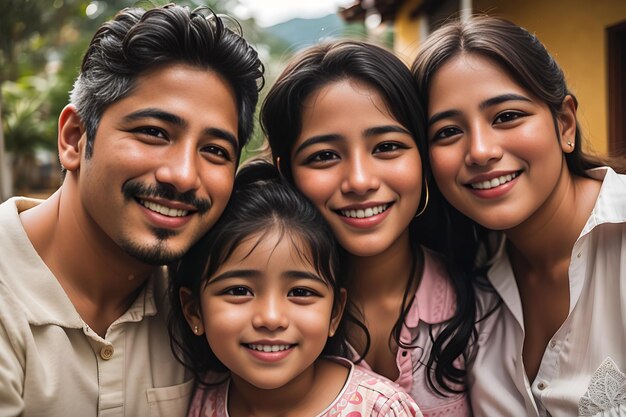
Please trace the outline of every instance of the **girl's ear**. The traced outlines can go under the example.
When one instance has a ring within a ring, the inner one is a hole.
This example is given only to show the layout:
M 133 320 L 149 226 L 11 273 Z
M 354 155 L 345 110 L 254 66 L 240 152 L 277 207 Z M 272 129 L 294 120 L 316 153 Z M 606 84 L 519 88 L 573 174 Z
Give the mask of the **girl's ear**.
M 179 291 L 179 296 L 184 316 L 191 329 L 194 334 L 199 335 L 204 334 L 204 328 L 199 306 L 196 300 L 189 289 L 183 286 Z
M 563 152 L 570 153 L 574 150 L 577 125 L 576 122 L 577 121 L 576 112 L 577 105 L 574 99 L 571 95 L 567 95 L 563 101 L 561 108 L 561 112 L 557 115 L 557 122 L 560 138 L 560 144 Z
M 345 288 L 340 289 L 339 299 L 335 305 L 329 328 L 329 337 L 333 337 L 341 321 L 345 307 L 347 298 L 347 292 Z
M 86 132 L 84 126 L 76 108 L 70 104 L 63 109 L 60 115 L 58 125 L 58 148 L 60 161 L 63 167 L 69 171 L 75 171 L 79 168 L 83 149 L 86 143 Z

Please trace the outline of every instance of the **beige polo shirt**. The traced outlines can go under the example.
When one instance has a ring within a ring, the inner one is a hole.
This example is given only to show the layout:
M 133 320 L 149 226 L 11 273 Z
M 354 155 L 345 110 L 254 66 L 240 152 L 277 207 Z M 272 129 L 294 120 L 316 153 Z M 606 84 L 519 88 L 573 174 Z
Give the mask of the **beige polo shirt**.
M 31 245 L 17 213 L 35 205 L 38 201 L 19 198 L 13 198 L 0 205 L 0 416 L 45 416 L 49 417 L 88 416 L 185 416 L 192 388 L 192 381 L 185 382 L 185 371 L 172 355 L 166 328 L 167 315 L 166 278 L 161 269 L 148 282 L 128 311 L 110 326 L 104 339 L 92 331 L 81 318 L 58 282 Z

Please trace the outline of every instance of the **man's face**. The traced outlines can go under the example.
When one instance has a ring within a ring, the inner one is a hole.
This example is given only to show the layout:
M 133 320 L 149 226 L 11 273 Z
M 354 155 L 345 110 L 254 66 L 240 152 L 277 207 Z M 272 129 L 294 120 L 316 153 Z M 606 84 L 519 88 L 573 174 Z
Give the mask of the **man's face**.
M 83 142 L 78 179 L 80 198 L 90 227 L 140 261 L 151 264 L 164 264 L 179 257 L 214 224 L 221 214 L 231 194 L 238 155 L 238 115 L 235 95 L 227 82 L 214 72 L 180 64 L 163 67 L 139 77 L 131 94 L 109 106 L 103 114 L 95 137 L 93 154 L 88 160 L 84 155 L 85 146 Z

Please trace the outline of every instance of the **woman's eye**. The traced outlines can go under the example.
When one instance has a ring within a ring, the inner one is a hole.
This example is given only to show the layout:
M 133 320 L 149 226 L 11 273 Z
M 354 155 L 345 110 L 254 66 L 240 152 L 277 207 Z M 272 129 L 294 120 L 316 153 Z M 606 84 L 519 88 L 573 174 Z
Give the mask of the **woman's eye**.
M 232 287 L 224 291 L 224 294 L 235 296 L 252 296 L 252 294 L 248 288 L 241 286 L 237 286 L 239 287 Z
M 338 157 L 336 153 L 331 151 L 321 151 L 314 154 L 308 158 L 307 162 L 323 162 L 338 159 Z
M 508 111 L 499 114 L 494 121 L 495 124 L 503 123 L 518 119 L 518 118 L 523 117 L 523 114 L 518 112 Z
M 461 130 L 455 127 L 445 127 L 437 132 L 434 136 L 432 140 L 435 141 L 449 138 L 461 133 Z
M 315 296 L 318 294 L 311 290 L 304 288 L 295 288 L 291 290 L 290 290 L 288 294 L 288 296 L 295 297 L 308 297 Z
M 383 143 L 377 146 L 374 152 L 375 153 L 390 152 L 395 151 L 401 148 L 401 147 L 398 143 L 386 142 L 388 143 Z

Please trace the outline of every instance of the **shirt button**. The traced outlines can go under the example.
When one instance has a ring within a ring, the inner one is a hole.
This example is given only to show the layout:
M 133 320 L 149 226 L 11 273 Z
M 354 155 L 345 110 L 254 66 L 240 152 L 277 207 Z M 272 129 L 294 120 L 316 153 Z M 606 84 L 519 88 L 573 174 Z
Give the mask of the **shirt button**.
M 109 360 L 113 356 L 114 350 L 112 346 L 106 346 L 101 349 L 100 354 L 101 358 L 105 360 Z
M 577 258 L 580 258 L 582 254 L 580 253 L 578 253 L 577 256 Z
M 555 348 L 556 346 L 556 342 L 555 340 L 551 340 L 549 343 L 550 348 Z
M 547 386 L 547 384 L 543 382 L 539 382 L 537 386 L 539 390 L 543 391 Z

